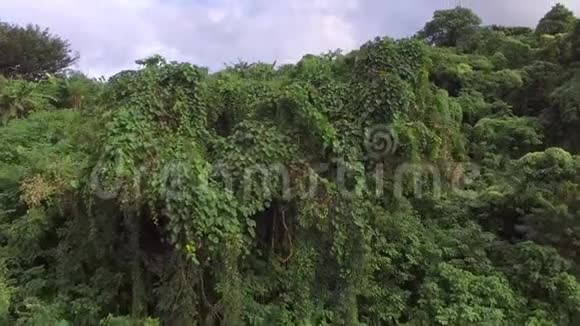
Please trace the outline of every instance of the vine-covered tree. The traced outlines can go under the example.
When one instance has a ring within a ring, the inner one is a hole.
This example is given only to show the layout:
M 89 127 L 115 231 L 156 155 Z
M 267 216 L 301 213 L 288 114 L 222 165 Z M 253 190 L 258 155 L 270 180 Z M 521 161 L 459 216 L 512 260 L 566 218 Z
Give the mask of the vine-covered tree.
M 0 75 L 7 77 L 20 77 L 30 80 L 37 80 L 46 77 L 46 74 L 52 74 L 61 72 L 66 68 L 70 66 L 76 61 L 77 57 L 73 54 L 67 41 L 50 33 L 49 29 L 42 29 L 36 25 L 28 25 L 24 27 L 6 23 L 0 22 Z

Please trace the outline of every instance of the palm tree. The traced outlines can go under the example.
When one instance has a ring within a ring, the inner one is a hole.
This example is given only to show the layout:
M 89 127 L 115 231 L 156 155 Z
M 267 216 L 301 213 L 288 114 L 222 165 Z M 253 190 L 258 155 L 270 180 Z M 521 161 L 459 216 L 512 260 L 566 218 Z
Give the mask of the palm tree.
M 7 79 L 1 76 L 0 77 L 0 120 L 4 123 L 11 119 L 24 117 L 31 112 L 49 105 L 50 96 L 43 94 L 37 91 L 38 84 L 22 80 L 12 79 Z

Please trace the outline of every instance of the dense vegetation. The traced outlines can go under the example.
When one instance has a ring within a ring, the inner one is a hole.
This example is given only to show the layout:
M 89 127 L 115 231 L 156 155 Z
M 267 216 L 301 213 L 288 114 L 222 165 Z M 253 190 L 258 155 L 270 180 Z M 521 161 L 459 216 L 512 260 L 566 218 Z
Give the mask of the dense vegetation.
M 439 11 L 413 39 L 378 38 L 345 55 L 338 51 L 304 57 L 299 63 L 277 67 L 263 63 L 240 63 L 210 75 L 206 69 L 186 63 L 168 62 L 157 56 L 140 61 L 141 70 L 121 72 L 108 80 L 93 80 L 59 67 L 10 70 L 0 81 L 0 317 L 6 325 L 543 325 L 580 325 L 580 23 L 567 8 L 557 4 L 535 28 L 481 25 L 481 20 L 467 9 Z M 69 53 L 63 40 L 57 53 Z M 0 63 L 8 60 L 0 50 Z

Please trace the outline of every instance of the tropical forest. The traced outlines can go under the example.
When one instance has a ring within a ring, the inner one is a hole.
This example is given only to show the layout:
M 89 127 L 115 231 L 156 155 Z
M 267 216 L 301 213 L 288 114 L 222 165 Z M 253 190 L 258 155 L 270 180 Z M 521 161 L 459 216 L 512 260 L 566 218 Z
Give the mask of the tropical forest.
M 396 325 L 419 326 L 508 325 L 545 326 L 580 325 L 580 18 L 558 3 L 533 27 L 486 25 L 472 10 L 462 7 L 436 11 L 424 27 L 409 38 L 376 37 L 350 52 L 338 50 L 306 55 L 293 63 L 239 61 L 216 71 L 191 63 L 170 61 L 159 55 L 136 59 L 138 69 L 121 71 L 107 78 L 95 78 L 70 68 L 78 58 L 68 41 L 42 27 L 0 22 L 0 325 L 66 326 L 311 325 Z

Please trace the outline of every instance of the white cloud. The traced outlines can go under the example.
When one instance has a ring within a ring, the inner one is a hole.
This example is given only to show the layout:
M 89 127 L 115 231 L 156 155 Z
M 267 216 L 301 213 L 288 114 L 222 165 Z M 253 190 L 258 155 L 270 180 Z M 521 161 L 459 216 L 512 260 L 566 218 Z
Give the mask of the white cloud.
M 400 37 L 410 35 L 420 29 L 436 9 L 451 6 L 455 0 L 416 0 L 398 1 L 376 0 L 101 0 L 97 1 L 79 0 L 0 0 L 0 20 L 22 24 L 33 23 L 49 28 L 55 33 L 69 40 L 73 48 L 80 52 L 81 58 L 77 67 L 91 75 L 110 75 L 122 69 L 131 68 L 135 60 L 156 53 L 174 60 L 183 60 L 217 69 L 221 68 L 223 63 L 235 62 L 239 58 L 248 61 L 287 62 L 296 60 L 306 53 L 318 53 L 337 48 L 349 50 L 377 35 Z M 480 14 L 486 23 L 534 25 L 555 1 L 542 0 L 465 0 L 468 4 Z M 580 1 L 570 1 L 569 6 L 580 13 Z

